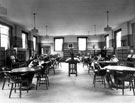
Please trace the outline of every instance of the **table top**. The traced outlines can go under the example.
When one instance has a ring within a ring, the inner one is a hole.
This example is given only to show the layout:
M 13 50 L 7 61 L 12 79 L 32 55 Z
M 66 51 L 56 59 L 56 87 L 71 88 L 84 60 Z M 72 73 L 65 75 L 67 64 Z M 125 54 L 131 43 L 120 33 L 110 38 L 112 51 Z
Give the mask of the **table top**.
M 118 66 L 111 65 L 113 66 L 108 65 L 110 66 L 105 66 L 104 69 L 110 70 L 123 71 L 134 71 L 135 73 L 135 68 L 131 67 L 124 66 L 116 65 Z
M 98 63 L 117 63 L 119 62 L 111 61 L 98 61 Z
M 66 61 L 67 63 L 72 61 L 79 63 L 81 61 L 77 58 L 75 56 L 73 60 L 71 58 L 67 58 Z
M 19 67 L 21 68 L 16 68 L 11 70 L 11 72 L 17 73 L 30 72 L 35 72 L 41 69 L 40 67 Z

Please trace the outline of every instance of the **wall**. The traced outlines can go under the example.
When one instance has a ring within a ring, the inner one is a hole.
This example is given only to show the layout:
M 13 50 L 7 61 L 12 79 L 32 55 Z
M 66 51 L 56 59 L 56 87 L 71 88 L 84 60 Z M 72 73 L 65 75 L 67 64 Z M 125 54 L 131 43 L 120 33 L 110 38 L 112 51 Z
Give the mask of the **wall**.
M 65 51 L 68 52 L 69 52 L 68 44 L 71 43 L 73 44 L 76 55 L 78 51 L 77 37 L 83 37 L 81 36 L 74 36 L 70 35 L 72 36 L 64 36 L 64 48 L 64 52 L 55 52 L 54 49 L 54 37 L 49 37 L 49 39 L 48 41 L 45 37 L 41 37 L 41 47 L 50 46 L 51 48 L 51 54 L 55 54 L 59 53 L 61 56 L 68 55 L 70 54 L 65 53 Z M 102 49 L 105 45 L 104 36 L 98 35 L 100 36 L 85 36 L 88 37 L 87 44 L 87 50 L 93 50 L 93 45 L 95 45 L 95 49 L 100 50 L 101 47 Z
M 116 43 L 114 39 L 115 34 L 115 30 L 116 31 L 120 29 L 122 30 L 122 36 L 121 40 L 124 41 L 124 44 L 122 44 L 122 47 L 116 48 L 115 52 L 119 59 L 120 60 L 124 60 L 124 62 L 127 58 L 128 53 L 129 55 L 129 51 L 132 45 L 133 47 L 134 45 L 134 43 L 135 41 L 133 41 L 134 39 L 132 38 L 135 38 L 131 35 L 133 35 L 131 26 L 133 22 L 134 24 L 135 20 L 135 19 L 128 21 L 127 21 L 119 25 L 117 28 L 113 29 L 114 30 L 109 33 L 110 41 L 110 48 L 114 48 L 116 46 L 113 46 L 117 44 L 114 43 Z M 112 43 L 113 41 L 113 44 Z
M 30 36 L 30 35 L 29 31 L 25 29 L 26 28 L 20 25 L 15 23 L 8 20 L 4 17 L 0 17 L 0 22 L 3 24 L 5 24 L 11 27 L 12 31 L 10 33 L 10 48 L 7 49 L 13 49 L 13 48 L 17 49 L 24 51 L 26 51 L 26 59 L 30 58 L 29 57 L 29 50 L 28 49 L 24 49 L 22 50 L 22 31 L 29 33 L 28 34 L 28 36 Z M 29 40 L 30 38 L 27 39 Z

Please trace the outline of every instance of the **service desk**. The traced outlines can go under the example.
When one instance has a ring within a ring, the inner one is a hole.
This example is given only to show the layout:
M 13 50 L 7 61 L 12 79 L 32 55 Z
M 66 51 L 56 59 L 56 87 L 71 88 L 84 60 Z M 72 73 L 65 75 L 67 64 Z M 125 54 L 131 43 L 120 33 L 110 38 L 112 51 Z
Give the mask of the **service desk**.
M 77 76 L 78 75 L 77 72 L 77 63 L 79 63 L 81 61 L 77 58 L 73 58 L 75 59 L 68 58 L 66 61 L 69 65 L 68 75 L 70 76 L 70 74 L 75 74 Z

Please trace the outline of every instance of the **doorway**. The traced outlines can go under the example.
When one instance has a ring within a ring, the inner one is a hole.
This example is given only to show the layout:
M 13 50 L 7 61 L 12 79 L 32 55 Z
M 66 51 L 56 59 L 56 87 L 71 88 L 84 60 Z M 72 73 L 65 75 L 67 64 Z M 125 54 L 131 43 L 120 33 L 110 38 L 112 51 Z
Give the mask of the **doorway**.
M 51 54 L 51 47 L 49 46 L 44 46 L 46 47 L 42 47 L 42 54 Z

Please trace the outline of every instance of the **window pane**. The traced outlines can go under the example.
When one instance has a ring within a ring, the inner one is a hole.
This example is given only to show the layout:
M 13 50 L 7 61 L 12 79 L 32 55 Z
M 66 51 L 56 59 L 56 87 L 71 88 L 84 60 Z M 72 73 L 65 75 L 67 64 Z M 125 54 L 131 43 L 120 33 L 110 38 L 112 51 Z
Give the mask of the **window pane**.
M 86 38 L 79 38 L 78 40 L 78 44 L 79 50 L 86 50 Z
M 6 50 L 8 47 L 8 36 L 4 35 L 1 35 L 1 47 L 5 47 Z
M 120 31 L 116 33 L 116 38 L 117 48 L 120 47 L 121 47 L 121 31 Z
M 26 48 L 26 34 L 24 33 L 22 33 L 22 47 L 25 48 Z
M 55 39 L 55 51 L 62 51 L 63 47 L 63 39 L 62 38 L 60 39 Z
M 2 25 L 0 25 L 1 30 L 0 31 L 3 35 L 4 34 L 8 35 L 9 33 L 8 34 L 9 30 L 9 27 Z
M 0 39 L 1 43 L 0 47 L 1 45 L 1 47 L 5 47 L 5 49 L 7 49 L 9 44 L 9 28 L 10 27 L 6 26 L 0 24 L 0 31 L 1 41 Z
M 36 49 L 36 37 L 33 37 L 33 47 L 35 51 Z
M 106 36 L 106 47 L 109 48 L 109 36 Z

